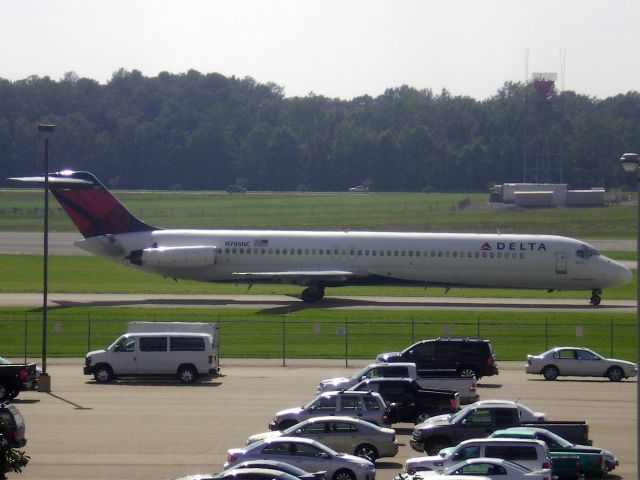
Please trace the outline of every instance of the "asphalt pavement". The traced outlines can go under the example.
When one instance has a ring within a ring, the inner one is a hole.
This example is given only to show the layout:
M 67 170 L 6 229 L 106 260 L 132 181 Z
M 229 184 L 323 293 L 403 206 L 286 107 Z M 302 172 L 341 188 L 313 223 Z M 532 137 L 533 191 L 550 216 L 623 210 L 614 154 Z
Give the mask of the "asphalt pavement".
M 54 359 L 48 362 L 52 389 L 50 393 L 24 392 L 14 401 L 26 420 L 28 442 L 25 451 L 32 459 L 21 475 L 9 474 L 10 479 L 30 480 L 53 479 L 79 480 L 146 479 L 170 479 L 190 474 L 220 471 L 228 449 L 243 446 L 249 435 L 268 430 L 267 425 L 278 410 L 301 405 L 313 397 L 319 380 L 351 373 L 371 360 L 352 361 L 346 369 L 343 360 L 288 360 L 283 368 L 281 360 L 241 359 L 221 359 L 222 376 L 193 385 L 180 385 L 173 378 L 161 379 L 121 380 L 111 384 L 96 384 L 91 377 L 82 375 L 83 359 Z M 523 371 L 523 362 L 500 362 L 500 375 L 481 379 L 478 390 L 481 399 L 506 399 L 519 400 L 533 409 L 545 412 L 549 420 L 588 420 L 594 445 L 612 450 L 621 462 L 612 478 L 636 480 L 636 381 L 629 379 L 616 384 L 604 379 L 586 379 L 568 378 L 553 382 L 544 381 L 540 376 L 528 376 Z M 377 480 L 390 480 L 400 471 L 405 459 L 420 455 L 408 446 L 413 424 L 401 424 L 396 427 L 397 439 L 405 444 L 396 457 L 379 461 L 377 468 Z

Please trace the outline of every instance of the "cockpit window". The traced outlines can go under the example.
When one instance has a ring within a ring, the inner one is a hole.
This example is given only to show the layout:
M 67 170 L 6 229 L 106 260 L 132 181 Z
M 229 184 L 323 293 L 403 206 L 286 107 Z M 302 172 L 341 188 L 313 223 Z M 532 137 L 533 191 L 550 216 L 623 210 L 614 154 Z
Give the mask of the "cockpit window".
M 600 254 L 597 250 L 590 247 L 586 245 L 582 245 L 581 248 L 576 251 L 576 255 L 581 258 L 588 258 L 592 256 L 599 256 Z

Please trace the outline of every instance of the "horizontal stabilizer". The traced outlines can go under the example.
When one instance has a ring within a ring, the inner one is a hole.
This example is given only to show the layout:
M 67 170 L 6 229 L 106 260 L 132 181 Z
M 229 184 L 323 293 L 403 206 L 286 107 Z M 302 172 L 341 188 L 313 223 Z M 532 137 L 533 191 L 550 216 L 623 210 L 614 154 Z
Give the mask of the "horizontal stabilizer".
M 93 185 L 93 182 L 82 179 L 57 176 L 53 174 L 48 177 L 48 182 L 60 188 L 68 187 L 71 188 L 81 186 L 88 186 Z M 46 183 L 45 176 L 34 176 L 30 177 L 15 177 L 7 178 L 10 180 L 31 183 L 42 184 Z

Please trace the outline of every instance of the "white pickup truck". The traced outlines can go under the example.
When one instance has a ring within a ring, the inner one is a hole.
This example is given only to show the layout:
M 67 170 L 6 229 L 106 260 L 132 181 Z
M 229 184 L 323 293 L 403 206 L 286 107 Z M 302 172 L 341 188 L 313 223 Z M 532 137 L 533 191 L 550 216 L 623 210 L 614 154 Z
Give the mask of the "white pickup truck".
M 350 377 L 340 377 L 322 380 L 318 386 L 317 393 L 347 389 L 363 380 L 372 378 L 385 377 L 398 377 L 415 379 L 422 388 L 433 389 L 440 389 L 457 391 L 459 395 L 460 404 L 468 404 L 476 402 L 479 397 L 476 391 L 477 383 L 475 377 L 441 376 L 418 377 L 417 371 L 415 363 L 373 363 L 363 368 L 355 373 Z

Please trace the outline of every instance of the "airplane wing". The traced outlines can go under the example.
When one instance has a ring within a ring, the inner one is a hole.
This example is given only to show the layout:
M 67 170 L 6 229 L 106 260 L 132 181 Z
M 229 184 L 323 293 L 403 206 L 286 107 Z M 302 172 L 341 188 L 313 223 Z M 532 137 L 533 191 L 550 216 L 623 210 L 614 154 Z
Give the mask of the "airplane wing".
M 255 279 L 256 281 L 265 280 L 279 280 L 289 283 L 306 284 L 314 280 L 328 282 L 344 283 L 357 278 L 364 278 L 372 275 L 366 271 L 340 270 L 283 270 L 281 271 L 249 272 L 233 272 L 233 276 L 245 280 Z

